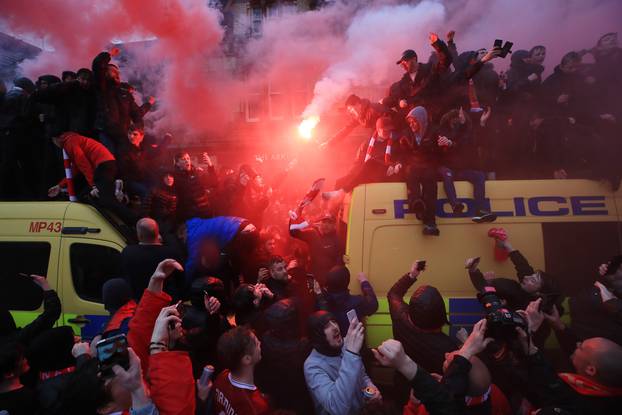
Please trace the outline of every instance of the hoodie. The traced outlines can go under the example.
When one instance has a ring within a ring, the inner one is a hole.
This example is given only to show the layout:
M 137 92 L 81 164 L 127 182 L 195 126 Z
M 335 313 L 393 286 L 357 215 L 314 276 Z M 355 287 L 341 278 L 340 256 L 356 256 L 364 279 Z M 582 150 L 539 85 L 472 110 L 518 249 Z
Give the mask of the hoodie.
M 417 168 L 435 167 L 438 162 L 438 146 L 436 145 L 437 135 L 435 130 L 429 127 L 429 119 L 427 111 L 423 106 L 417 106 L 408 113 L 407 117 L 415 118 L 420 127 L 418 131 L 414 132 L 408 127 L 405 134 L 405 139 L 410 150 L 409 159 L 410 164 Z

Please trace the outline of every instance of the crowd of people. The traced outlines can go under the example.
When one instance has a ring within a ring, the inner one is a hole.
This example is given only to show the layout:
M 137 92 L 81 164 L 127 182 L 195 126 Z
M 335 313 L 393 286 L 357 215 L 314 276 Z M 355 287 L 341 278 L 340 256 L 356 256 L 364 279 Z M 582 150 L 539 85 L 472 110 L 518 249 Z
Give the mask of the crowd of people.
M 619 58 L 616 33 L 605 34 L 591 51 L 567 53 L 552 76 L 542 81 L 545 47 L 514 51 L 506 75 L 496 74 L 489 62 L 508 51 L 502 46 L 458 54 L 452 31 L 444 42 L 432 33 L 429 38 L 436 52 L 427 64 L 419 64 L 414 50 L 406 50 L 397 62 L 405 69 L 404 77 L 389 88 L 388 96 L 376 104 L 352 94 L 345 103 L 353 122 L 323 146 L 330 146 L 360 125 L 373 131 L 361 145 L 354 168 L 318 199 L 324 180 L 318 180 L 291 210 L 275 185 L 271 187 L 249 163 L 232 172 L 218 171 L 206 153 L 201 160 L 207 169 L 197 167 L 188 152 L 177 152 L 172 170 L 158 169 L 171 137 L 146 143 L 142 119 L 156 101 L 152 98 L 139 107 L 111 59 L 119 50 L 99 53 L 90 69 L 40 77 L 36 85 L 23 77 L 1 98 L 0 131 L 2 135 L 0 195 L 4 198 L 62 199 L 68 194 L 109 212 L 134 229 L 139 243 L 128 245 L 121 254 L 122 276 L 113 276 L 102 286 L 102 298 L 109 317 L 94 339 L 78 339 L 69 326 L 54 326 L 61 313 L 61 301 L 43 276 L 30 276 L 43 291 L 44 311 L 31 323 L 18 329 L 9 311 L 0 307 L 0 413 L 19 414 L 385 414 L 594 414 L 615 413 L 622 404 L 622 256 L 599 267 L 593 290 L 571 299 L 572 326 L 562 322 L 564 297 L 552 276 L 531 266 L 502 229 L 494 231 L 497 247 L 515 264 L 517 279 L 497 277 L 479 270 L 477 257 L 465 260 L 466 275 L 479 293 L 487 317 L 452 337 L 442 330 L 448 322 L 445 301 L 436 287 L 420 284 L 406 305 L 404 298 L 412 285 L 435 271 L 416 261 L 386 294 L 395 337 L 370 350 L 365 345 L 365 319 L 378 311 L 379 303 L 373 286 L 364 274 L 357 275 L 361 295 L 350 294 L 351 276 L 343 261 L 344 247 L 336 215 L 326 207 L 359 184 L 394 180 L 407 182 L 409 203 L 429 235 L 439 235 L 434 213 L 438 179 L 442 180 L 455 213 L 465 210 L 452 187 L 454 179 L 472 181 L 477 208 L 476 223 L 496 220 L 485 204 L 484 183 L 489 171 L 504 177 L 605 178 L 617 187 L 619 146 L 615 141 L 619 116 Z M 396 369 L 391 388 L 381 385 L 372 371 L 382 365 Z M 546 353 L 545 342 L 554 333 L 562 350 L 552 356 Z M 63 156 L 73 168 L 72 178 L 62 174 Z M 588 52 L 595 58 L 592 64 L 580 63 Z M 267 216 L 282 219 L 269 224 Z

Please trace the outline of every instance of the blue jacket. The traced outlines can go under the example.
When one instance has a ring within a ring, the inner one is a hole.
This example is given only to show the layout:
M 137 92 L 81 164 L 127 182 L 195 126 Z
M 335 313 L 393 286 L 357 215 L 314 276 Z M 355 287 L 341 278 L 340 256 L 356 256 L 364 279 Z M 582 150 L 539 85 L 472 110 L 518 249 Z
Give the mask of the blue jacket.
M 221 250 L 225 248 L 234 238 L 240 229 L 241 224 L 246 220 L 238 217 L 224 216 L 220 216 L 208 219 L 193 218 L 186 221 L 187 231 L 187 240 L 188 258 L 185 265 L 185 270 L 186 280 L 191 280 L 199 260 L 199 249 L 202 242 L 213 238 L 218 244 Z

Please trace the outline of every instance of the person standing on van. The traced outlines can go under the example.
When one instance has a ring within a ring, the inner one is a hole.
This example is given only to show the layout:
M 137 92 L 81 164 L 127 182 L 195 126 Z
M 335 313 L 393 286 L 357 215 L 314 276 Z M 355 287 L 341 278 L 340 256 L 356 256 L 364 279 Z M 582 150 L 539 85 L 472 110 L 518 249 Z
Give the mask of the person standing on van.
M 406 132 L 406 141 L 410 151 L 405 158 L 408 196 L 408 203 L 410 211 L 415 213 L 417 219 L 422 220 L 424 224 L 423 234 L 437 236 L 441 233 L 436 225 L 436 205 L 438 194 L 437 183 L 438 153 L 437 136 L 429 124 L 428 113 L 424 107 L 418 106 L 409 112 L 406 119 L 409 127 Z
M 52 138 L 54 144 L 66 151 L 71 161 L 74 173 L 82 173 L 90 187 L 89 195 L 103 207 L 110 210 L 127 224 L 134 224 L 137 219 L 136 215 L 128 208 L 115 199 L 115 180 L 117 176 L 117 168 L 115 158 L 107 148 L 93 139 L 71 132 L 66 132 Z M 48 197 L 56 197 L 60 192 L 61 188 L 67 185 L 66 177 L 57 185 L 48 190 Z

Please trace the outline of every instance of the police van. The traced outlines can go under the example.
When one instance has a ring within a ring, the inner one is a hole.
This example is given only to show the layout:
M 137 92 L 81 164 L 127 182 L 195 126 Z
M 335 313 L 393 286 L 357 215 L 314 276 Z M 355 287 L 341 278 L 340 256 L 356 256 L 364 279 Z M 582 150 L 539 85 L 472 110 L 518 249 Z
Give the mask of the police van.
M 439 197 L 437 205 L 437 218 L 440 236 L 424 236 L 421 231 L 423 226 L 408 209 L 405 183 L 368 184 L 356 187 L 344 213 L 347 229 L 346 262 L 353 276 L 361 272 L 366 273 L 378 297 L 380 310 L 367 320 L 367 342 L 372 348 L 393 335 L 386 296 L 392 285 L 409 270 L 413 260 L 423 259 L 427 261 L 426 269 L 412 288 L 425 284 L 437 287 L 445 299 L 450 325 L 445 331 L 452 334 L 461 327 L 470 327 L 484 315 L 464 266 L 465 260 L 470 257 L 481 257 L 480 269 L 494 271 L 497 276 L 517 277 L 510 260 L 499 262 L 494 259 L 494 241 L 487 236 L 488 230 L 495 227 L 505 229 L 514 248 L 520 250 L 535 269 L 542 269 L 555 276 L 565 295 L 571 295 L 593 284 L 597 266 L 621 251 L 622 191 L 613 192 L 608 185 L 586 180 L 532 180 L 528 181 L 491 181 L 486 183 L 486 191 L 490 210 L 499 216 L 495 223 L 475 224 L 470 220 L 475 211 L 471 185 L 465 182 L 456 183 L 457 193 L 468 208 L 461 214 L 454 214 L 439 182 Z M 354 293 L 360 289 L 354 277 L 350 288 Z
M 28 278 L 19 273 L 44 275 L 53 289 L 57 291 L 62 303 L 62 313 L 59 324 L 72 326 L 75 332 L 86 338 L 92 338 L 100 329 L 106 317 L 102 302 L 102 285 L 108 279 L 121 276 L 120 253 L 130 239 L 116 223 L 113 218 L 109 217 L 87 204 L 66 202 L 0 202 L 0 303 L 11 311 L 18 326 L 22 326 L 33 320 L 41 311 L 42 291 Z
M 393 283 L 409 269 L 413 260 L 426 259 L 427 269 L 416 284 L 429 284 L 437 287 L 445 299 L 452 331 L 471 325 L 483 315 L 464 267 L 464 259 L 480 255 L 482 270 L 494 270 L 498 275 L 513 277 L 515 273 L 509 262 L 496 262 L 493 258 L 493 242 L 486 235 L 490 227 L 502 227 L 508 231 L 512 244 L 524 254 L 535 268 L 542 268 L 557 276 L 565 293 L 571 294 L 591 283 L 596 266 L 620 251 L 622 192 L 614 192 L 597 182 L 577 180 L 549 181 L 493 181 L 486 184 L 490 207 L 500 218 L 493 224 L 475 224 L 469 219 L 474 210 L 471 186 L 463 182 L 456 183 L 458 194 L 469 208 L 461 215 L 453 214 L 443 192 L 439 191 L 437 210 L 440 237 L 422 236 L 420 223 L 408 209 L 405 184 L 399 183 L 368 184 L 356 187 L 345 209 L 347 228 L 346 261 L 353 276 L 363 271 L 367 274 L 378 296 L 380 305 L 378 313 L 367 320 L 367 341 L 372 347 L 393 336 L 386 295 Z M 18 326 L 26 324 L 41 312 L 41 291 L 33 282 L 19 273 L 46 275 L 50 284 L 59 294 L 62 304 L 61 324 L 70 325 L 85 338 L 93 337 L 101 327 L 106 315 L 102 302 L 101 289 L 106 280 L 120 276 L 120 252 L 132 239 L 111 217 L 86 204 L 66 202 L 0 202 L 0 304 L 11 310 Z M 354 277 L 351 290 L 359 290 Z

